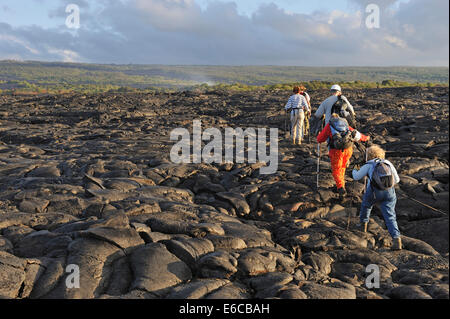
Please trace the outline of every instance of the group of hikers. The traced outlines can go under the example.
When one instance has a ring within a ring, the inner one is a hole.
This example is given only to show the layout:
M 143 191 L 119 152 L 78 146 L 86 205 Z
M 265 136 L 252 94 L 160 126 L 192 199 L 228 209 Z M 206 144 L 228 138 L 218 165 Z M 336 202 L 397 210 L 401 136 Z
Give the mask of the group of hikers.
M 346 97 L 342 95 L 342 88 L 338 85 L 332 85 L 331 90 L 331 96 L 322 102 L 312 117 L 311 99 L 304 86 L 294 86 L 293 94 L 289 99 L 285 107 L 286 112 L 290 115 L 291 128 L 290 126 L 291 139 L 294 145 L 301 145 L 306 134 L 315 135 L 318 143 L 318 161 L 320 157 L 320 143 L 328 142 L 329 157 L 331 164 L 332 175 L 336 184 L 336 191 L 341 202 L 345 201 L 347 194 L 345 182 L 345 175 L 353 153 L 353 146 L 358 147 L 360 142 L 370 142 L 370 137 L 359 132 L 356 128 L 356 117 L 355 110 Z M 355 169 L 351 172 L 354 180 L 368 179 L 363 197 L 359 218 L 360 222 L 358 226 L 361 231 L 367 232 L 371 212 L 374 205 L 378 203 L 388 230 L 393 239 L 393 250 L 402 250 L 401 236 L 397 223 L 395 209 L 397 200 L 395 186 L 400 181 L 397 171 L 391 162 L 385 159 L 385 152 L 380 146 L 371 145 L 365 149 L 365 163 L 359 170 Z

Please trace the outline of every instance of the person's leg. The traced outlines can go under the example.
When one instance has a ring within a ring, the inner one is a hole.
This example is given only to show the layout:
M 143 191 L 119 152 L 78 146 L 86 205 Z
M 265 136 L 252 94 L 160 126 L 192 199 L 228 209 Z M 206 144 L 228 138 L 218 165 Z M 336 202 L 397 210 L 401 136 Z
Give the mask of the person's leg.
M 296 142 L 299 144 L 300 144 L 302 139 L 301 122 L 301 114 L 298 110 L 297 112 L 297 120 L 295 128 L 296 128 L 297 132 L 296 134 L 297 138 Z
M 385 191 L 381 192 L 381 191 L 377 192 L 377 195 L 382 196 L 383 200 L 380 204 L 380 208 L 382 212 L 387 228 L 392 238 L 400 238 L 401 235 L 398 226 L 396 219 L 396 215 L 395 208 L 397 200 L 394 187 L 392 189 Z
M 341 170 L 343 154 L 340 150 L 331 149 L 329 153 L 330 161 L 331 163 L 332 175 L 335 181 L 337 189 L 339 189 L 343 187 L 342 174 Z
M 374 204 L 375 203 L 375 199 L 372 188 L 369 186 L 364 194 L 361 206 L 360 215 L 360 222 L 363 223 L 368 223 L 370 219 L 370 215 Z
M 295 144 L 296 140 L 296 129 L 297 115 L 295 111 L 292 111 L 291 114 L 291 138 L 293 143 Z
M 304 118 L 304 112 L 299 112 L 298 129 L 299 129 L 298 142 L 300 144 L 302 143 L 304 136 Z
M 349 161 L 353 154 L 353 148 L 349 148 L 343 151 L 343 153 L 341 166 L 340 171 L 340 179 L 342 182 L 342 186 L 345 190 L 345 183 L 346 185 L 345 178 L 345 177 L 347 165 Z
M 345 163 L 345 167 L 348 168 L 350 163 L 351 157 L 353 156 L 354 150 L 352 146 L 350 149 L 349 147 L 347 154 L 345 155 L 347 155 Z

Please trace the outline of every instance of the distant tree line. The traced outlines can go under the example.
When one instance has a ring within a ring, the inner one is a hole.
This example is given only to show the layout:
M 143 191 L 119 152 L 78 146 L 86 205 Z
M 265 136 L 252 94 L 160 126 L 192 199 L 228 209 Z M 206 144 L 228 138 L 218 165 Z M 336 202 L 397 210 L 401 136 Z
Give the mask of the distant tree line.
M 301 82 L 310 90 L 315 90 L 327 88 L 334 83 L 339 83 L 348 88 L 366 88 L 410 86 L 418 85 L 423 86 L 443 85 L 448 86 L 448 67 L 422 67 L 418 68 L 408 67 L 375 68 L 367 67 L 290 67 L 268 66 L 174 66 L 152 65 L 109 65 L 74 63 L 52 63 L 32 61 L 27 62 L 7 61 L 0 61 L 0 92 L 16 94 L 29 94 L 77 92 L 89 93 L 112 92 L 132 92 L 188 90 L 218 90 L 223 89 L 237 91 L 266 90 L 290 90 L 293 84 Z

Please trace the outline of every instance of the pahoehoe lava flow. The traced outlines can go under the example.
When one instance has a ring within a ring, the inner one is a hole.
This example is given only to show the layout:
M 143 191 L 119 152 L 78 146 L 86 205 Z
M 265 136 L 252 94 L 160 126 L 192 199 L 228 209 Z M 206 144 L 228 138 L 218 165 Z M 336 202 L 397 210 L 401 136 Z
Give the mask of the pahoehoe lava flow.
M 346 90 L 345 94 L 355 107 L 360 131 L 373 137 L 373 142 L 387 150 L 387 157 L 397 168 L 401 181 L 397 188 L 398 200 L 396 210 L 404 247 L 401 251 L 390 250 L 392 242 L 380 211 L 375 207 L 367 234 L 356 229 L 364 184 L 347 177 L 347 190 L 351 201 L 346 205 L 339 204 L 327 157 L 322 155 L 320 189 L 316 189 L 316 142 L 293 146 L 284 135 L 284 105 L 290 94 L 283 91 L 237 92 L 120 93 L 23 96 L 0 95 L 0 298 L 208 298 L 238 299 L 259 298 L 313 299 L 326 298 L 362 299 L 383 298 L 414 299 L 449 298 L 448 200 L 449 194 L 448 87 Z M 249 127 L 280 128 L 278 173 L 261 176 L 258 164 L 173 164 L 169 157 L 171 146 L 170 131 L 178 127 L 190 129 L 194 120 L 201 120 L 204 128 Z M 369 290 L 365 284 L 367 265 L 379 265 L 381 287 Z M 66 282 L 68 265 L 78 265 L 80 272 L 79 289 L 71 289 Z M 310 91 L 314 111 L 329 91 Z M 362 155 L 356 150 L 351 162 L 356 162 Z

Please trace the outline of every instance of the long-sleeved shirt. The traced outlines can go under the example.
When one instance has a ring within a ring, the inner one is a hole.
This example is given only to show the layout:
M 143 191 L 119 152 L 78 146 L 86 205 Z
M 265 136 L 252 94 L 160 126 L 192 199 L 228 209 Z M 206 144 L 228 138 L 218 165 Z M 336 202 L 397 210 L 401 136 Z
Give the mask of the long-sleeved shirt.
M 360 180 L 366 176 L 370 177 L 369 178 L 369 185 L 372 178 L 372 176 L 375 166 L 375 161 L 379 159 L 374 159 L 369 161 L 363 166 L 362 166 L 360 170 L 354 170 L 352 171 L 352 175 L 354 180 Z M 400 179 L 397 172 L 395 168 L 391 162 L 387 160 L 384 161 L 389 165 L 394 176 L 395 185 L 396 184 L 400 183 Z
M 332 95 L 324 101 L 322 103 L 317 110 L 315 114 L 316 119 L 317 118 L 321 118 L 325 113 L 325 124 L 327 124 L 331 118 L 331 110 L 333 106 L 337 101 L 338 100 L 338 96 L 334 95 Z M 353 107 L 345 96 L 341 96 L 343 100 L 347 103 L 347 109 L 350 113 L 354 114 L 355 112 Z
M 297 109 L 299 112 L 303 112 L 305 110 L 309 112 L 310 110 L 309 105 L 307 100 L 304 95 L 298 94 L 293 94 L 289 99 L 285 107 L 285 110 L 291 109 L 293 110 Z
M 323 143 L 332 138 L 332 132 L 331 127 L 329 122 L 319 134 L 317 137 L 317 141 L 320 143 Z M 357 131 L 356 132 L 355 141 L 361 141 L 366 142 L 369 138 L 369 137 Z M 355 131 L 356 130 L 349 126 L 349 130 L 351 131 Z
M 310 104 L 311 99 L 308 93 L 307 92 L 303 92 L 304 95 L 308 103 L 309 106 Z

